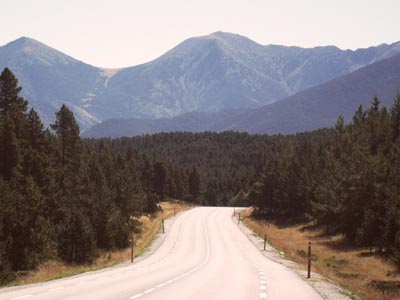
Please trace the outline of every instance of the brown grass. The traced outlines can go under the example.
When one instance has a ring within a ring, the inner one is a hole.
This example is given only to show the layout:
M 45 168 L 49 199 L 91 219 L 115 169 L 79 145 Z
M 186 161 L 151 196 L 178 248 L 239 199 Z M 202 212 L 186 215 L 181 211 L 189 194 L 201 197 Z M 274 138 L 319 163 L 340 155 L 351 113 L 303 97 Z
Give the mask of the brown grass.
M 113 251 L 99 251 L 97 259 L 91 265 L 68 265 L 62 262 L 51 260 L 40 265 L 36 270 L 18 275 L 16 279 L 6 285 L 8 286 L 13 286 L 41 282 L 76 275 L 84 272 L 98 270 L 106 267 L 110 267 L 120 263 L 125 262 L 130 260 L 131 250 L 128 248 L 123 250 Z M 135 257 L 143 253 L 143 252 L 149 245 L 159 231 L 161 226 L 162 219 L 167 219 L 173 216 L 174 212 L 174 207 L 176 213 L 186 210 L 193 207 L 185 203 L 175 201 L 177 202 L 164 202 L 160 203 L 162 210 L 153 215 L 142 215 L 139 220 L 142 222 L 142 232 L 135 235 Z
M 328 236 L 324 234 L 324 229 L 319 227 L 315 227 L 310 224 L 300 224 L 288 226 L 278 226 L 276 222 L 272 222 L 263 220 L 258 220 L 252 216 L 253 209 L 248 209 L 243 215 L 244 221 L 254 232 L 260 236 L 266 235 L 269 242 L 280 251 L 283 251 L 288 258 L 301 264 L 306 266 L 307 262 L 308 241 L 312 241 L 312 251 L 314 260 L 312 263 L 312 270 L 321 274 L 354 293 L 359 298 L 367 300 L 389 300 L 400 299 L 400 289 L 394 292 L 384 292 L 381 289 L 372 287 L 372 281 L 385 281 L 389 285 L 395 282 L 400 282 L 400 273 L 393 262 L 377 254 L 377 250 L 370 254 L 370 250 L 365 248 L 357 248 L 349 246 L 340 235 Z

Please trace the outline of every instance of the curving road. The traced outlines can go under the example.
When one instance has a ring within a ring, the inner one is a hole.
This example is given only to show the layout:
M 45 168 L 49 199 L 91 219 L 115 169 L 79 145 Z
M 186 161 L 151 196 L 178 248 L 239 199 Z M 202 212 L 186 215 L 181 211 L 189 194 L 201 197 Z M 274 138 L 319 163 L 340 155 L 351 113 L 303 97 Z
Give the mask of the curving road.
M 257 299 L 284 300 L 322 300 L 316 291 L 289 269 L 266 258 L 248 239 L 232 219 L 232 208 L 215 208 L 199 207 L 178 215 L 170 227 L 162 244 L 153 254 L 135 264 L 126 264 L 96 272 L 86 273 L 82 275 L 60 280 L 18 288 L 9 288 L 0 290 L 0 300 L 9 299 L 47 300 L 54 299 L 64 300 L 77 299 L 82 300 L 86 299 L 95 300 L 161 299 L 220 300 L 253 300 Z

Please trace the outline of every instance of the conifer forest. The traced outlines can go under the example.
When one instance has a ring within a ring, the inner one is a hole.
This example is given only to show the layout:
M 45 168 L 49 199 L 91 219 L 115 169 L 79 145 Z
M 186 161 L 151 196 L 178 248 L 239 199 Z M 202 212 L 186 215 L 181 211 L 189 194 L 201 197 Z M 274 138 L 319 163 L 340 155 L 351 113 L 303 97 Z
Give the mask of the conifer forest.
M 168 199 L 176 199 L 207 206 L 254 206 L 258 216 L 312 221 L 324 227 L 327 233 L 342 233 L 349 242 L 356 245 L 376 248 L 392 257 L 400 268 L 400 94 L 395 95 L 391 108 L 381 107 L 378 96 L 371 95 L 371 107 L 359 107 L 352 120 L 345 120 L 339 115 L 335 127 L 291 135 L 254 135 L 236 132 L 205 132 L 199 133 L 179 132 L 119 138 L 84 139 L 80 137 L 80 129 L 71 110 L 64 104 L 56 114 L 54 123 L 46 129 L 37 112 L 29 108 L 28 101 L 20 96 L 21 89 L 17 79 L 9 69 L 4 69 L 0 76 L 0 283 L 8 282 L 19 271 L 32 270 L 44 261 L 55 258 L 71 264 L 90 263 L 96 257 L 98 249 L 122 249 L 128 247 L 131 230 L 140 230 L 140 224 L 131 222 L 131 217 L 154 213 L 159 202 Z

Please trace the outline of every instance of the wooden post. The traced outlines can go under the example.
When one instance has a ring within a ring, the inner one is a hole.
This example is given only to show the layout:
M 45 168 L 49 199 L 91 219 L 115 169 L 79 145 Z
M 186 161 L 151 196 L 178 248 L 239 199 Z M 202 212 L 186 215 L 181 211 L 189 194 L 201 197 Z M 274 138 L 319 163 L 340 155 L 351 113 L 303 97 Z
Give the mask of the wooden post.
M 132 228 L 131 237 L 131 263 L 133 263 L 134 255 L 134 232 Z
M 174 206 L 174 218 L 176 214 L 176 208 Z
M 237 215 L 235 213 L 235 206 L 234 209 L 233 216 Z
M 311 276 L 311 262 L 312 258 L 311 245 L 311 241 L 309 241 L 308 246 L 308 269 L 307 278 L 310 278 Z
M 263 249 L 265 252 L 266 248 L 266 234 L 264 234 L 264 249 Z
M 162 219 L 162 233 L 165 233 L 164 226 L 164 219 Z
M 238 224 L 240 224 L 240 211 L 238 214 Z

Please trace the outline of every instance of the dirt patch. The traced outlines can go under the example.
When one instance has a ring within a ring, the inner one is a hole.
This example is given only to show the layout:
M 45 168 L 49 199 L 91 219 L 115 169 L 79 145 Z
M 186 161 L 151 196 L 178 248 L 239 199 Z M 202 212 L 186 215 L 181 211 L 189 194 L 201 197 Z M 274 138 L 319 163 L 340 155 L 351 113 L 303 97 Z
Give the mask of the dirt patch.
M 111 267 L 130 260 L 131 250 L 128 248 L 123 250 L 111 251 L 99 250 L 97 259 L 92 264 L 78 265 L 68 265 L 60 261 L 51 260 L 41 264 L 35 271 L 20 272 L 13 281 L 7 284 L 7 286 L 15 286 L 42 282 L 72 276 L 85 272 L 99 270 L 107 267 Z M 194 207 L 183 202 L 175 201 L 173 202 L 164 202 L 160 203 L 160 211 L 153 215 L 144 215 L 139 218 L 142 230 L 140 234 L 135 234 L 135 258 L 142 255 L 147 249 L 159 231 L 160 231 L 162 219 L 166 220 L 181 212 Z
M 280 252 L 284 253 L 287 258 L 300 264 L 300 269 L 304 270 L 307 264 L 308 254 L 308 242 L 312 241 L 312 250 L 313 256 L 312 271 L 323 275 L 324 278 L 341 286 L 344 294 L 353 299 L 374 300 L 390 300 L 400 299 L 400 291 L 391 285 L 397 285 L 391 282 L 400 282 L 400 275 L 395 264 L 376 249 L 362 248 L 357 248 L 353 247 L 346 242 L 341 235 L 327 235 L 323 232 L 326 230 L 311 223 L 300 223 L 283 226 L 267 220 L 258 218 L 252 218 L 251 214 L 253 210 L 249 209 L 242 213 L 246 225 L 254 231 L 258 236 L 263 237 L 265 234 L 269 243 Z

